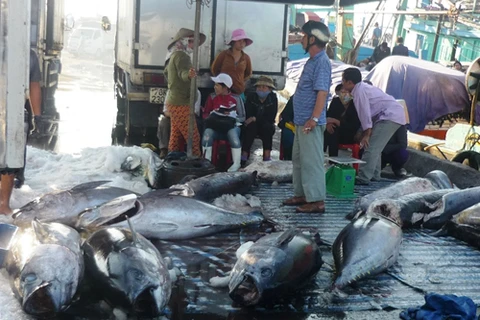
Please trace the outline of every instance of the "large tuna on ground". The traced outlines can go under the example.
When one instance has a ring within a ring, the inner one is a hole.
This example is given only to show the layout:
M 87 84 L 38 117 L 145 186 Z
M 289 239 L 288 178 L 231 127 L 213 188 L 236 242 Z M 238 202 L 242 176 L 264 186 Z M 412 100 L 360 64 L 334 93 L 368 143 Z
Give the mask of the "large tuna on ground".
M 275 233 L 262 237 L 240 256 L 231 273 L 229 284 L 229 295 L 235 301 L 248 307 L 275 298 L 291 294 L 300 287 L 308 282 L 318 272 L 322 265 L 321 254 L 317 245 L 312 238 L 304 235 L 293 229 L 280 233 Z
M 128 208 L 131 204 L 133 208 L 127 212 L 131 222 L 137 232 L 150 239 L 171 240 L 181 240 L 210 235 L 224 231 L 241 228 L 261 223 L 266 219 L 260 211 L 254 211 L 246 214 L 238 213 L 220 208 L 191 198 L 181 196 L 169 195 L 165 195 L 166 190 L 158 190 L 147 193 L 140 197 L 133 203 L 128 199 Z M 102 224 L 107 224 L 113 227 L 128 228 L 128 223 L 122 214 L 126 212 L 123 209 L 114 214 L 110 212 L 107 215 L 108 218 L 118 217 L 119 218 L 107 222 L 108 219 L 101 218 Z M 108 202 L 105 206 L 109 206 Z
M 44 195 L 34 200 L 20 208 L 18 212 L 13 215 L 15 225 L 21 226 L 28 225 L 36 218 L 43 222 L 58 222 L 72 227 L 76 226 L 80 214 L 88 208 L 93 208 L 119 197 L 134 193 L 125 189 L 114 187 L 108 187 L 101 186 L 110 181 L 96 181 L 78 185 L 69 190 L 50 193 Z
M 86 269 L 96 291 L 101 292 L 106 301 L 112 305 L 132 311 L 139 317 L 155 317 L 161 314 L 170 297 L 171 291 L 171 281 L 166 264 L 157 249 L 145 238 L 125 229 L 109 227 L 110 228 L 101 229 L 91 235 L 83 245 Z
M 14 238 L 12 245 L 5 262 L 5 267 L 11 279 L 11 287 L 16 297 L 20 302 L 24 311 L 29 314 L 38 317 L 51 317 L 69 307 L 83 276 L 84 268 L 80 236 L 76 231 L 66 226 L 56 223 L 44 223 L 34 220 L 29 227 L 19 229 Z
M 402 240 L 402 230 L 398 224 L 390 220 L 380 216 L 367 215 L 362 216 L 348 224 L 339 234 L 334 242 L 332 249 L 335 265 L 335 276 L 333 288 L 340 289 L 363 278 L 377 274 L 385 270 L 395 263 L 398 257 L 400 247 Z
M 415 193 L 435 191 L 441 189 L 450 189 L 454 188 L 447 175 L 443 172 L 438 170 L 434 170 L 426 175 L 425 178 L 413 177 L 394 183 L 384 188 L 382 188 L 364 196 L 359 198 L 355 201 L 354 208 L 351 213 L 347 214 L 347 219 L 353 219 L 359 212 L 364 213 L 373 201 L 384 199 L 395 199 L 402 196 Z
M 183 184 L 178 184 L 171 187 L 173 189 L 180 189 L 177 191 L 173 191 L 172 194 L 175 194 L 190 197 L 203 201 L 210 201 L 225 194 L 244 194 L 248 192 L 256 181 L 257 171 L 252 172 L 225 172 L 215 173 L 191 180 Z
M 373 201 L 367 209 L 367 213 L 384 216 L 396 221 L 398 221 L 401 227 L 410 227 L 419 221 L 414 218 L 417 216 L 430 213 L 436 209 L 436 203 L 449 193 L 454 191 L 454 189 L 443 189 L 427 192 L 422 192 L 405 195 L 395 199 L 382 199 Z

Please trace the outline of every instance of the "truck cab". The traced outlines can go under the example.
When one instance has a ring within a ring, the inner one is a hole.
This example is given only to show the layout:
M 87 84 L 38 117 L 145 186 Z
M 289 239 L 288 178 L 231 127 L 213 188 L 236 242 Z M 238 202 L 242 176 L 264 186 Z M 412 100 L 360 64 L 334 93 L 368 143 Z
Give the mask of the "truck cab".
M 167 89 L 167 83 L 163 74 L 168 43 L 180 28 L 194 29 L 195 11 L 183 1 L 173 0 L 161 0 L 125 1 L 119 0 L 118 4 L 115 47 L 115 63 L 114 68 L 115 92 L 117 99 L 117 113 L 116 122 L 112 131 L 112 140 L 114 144 L 136 145 L 146 142 L 158 145 L 156 134 L 159 115 L 163 112 L 163 105 Z M 226 43 L 234 29 L 243 28 L 255 43 L 244 50 L 252 59 L 253 73 L 252 82 L 261 74 L 272 76 L 279 91 L 284 87 L 287 55 L 289 16 L 288 6 L 283 4 L 250 2 L 225 0 L 212 0 L 209 6 L 202 6 L 201 32 L 207 35 L 207 40 L 199 49 L 199 59 L 197 83 L 204 102 L 213 89 L 210 67 L 215 57 L 227 47 Z

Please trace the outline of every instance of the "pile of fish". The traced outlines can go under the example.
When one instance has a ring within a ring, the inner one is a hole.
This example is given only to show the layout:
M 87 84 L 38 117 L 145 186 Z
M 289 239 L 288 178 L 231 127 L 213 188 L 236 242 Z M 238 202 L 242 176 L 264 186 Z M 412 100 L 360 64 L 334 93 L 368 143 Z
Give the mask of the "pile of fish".
M 50 317 L 66 310 L 84 293 L 78 290 L 83 282 L 110 305 L 142 318 L 161 315 L 170 298 L 172 283 L 166 261 L 150 240 L 184 240 L 262 224 L 268 220 L 261 211 L 253 210 L 247 214 L 216 207 L 208 202 L 226 193 L 247 193 L 256 182 L 257 172 L 218 173 L 184 182 L 167 189 L 160 189 L 139 195 L 124 189 L 104 186 L 107 181 L 85 183 L 68 190 L 45 195 L 25 205 L 12 218 L 18 229 L 4 263 L 11 280 L 11 288 L 25 312 L 37 317 Z M 403 234 L 402 228 L 419 227 L 438 229 L 452 235 L 468 234 L 467 241 L 480 243 L 480 187 L 458 190 L 442 171 L 433 171 L 422 178 L 408 178 L 358 199 L 354 210 L 347 216 L 352 220 L 338 235 L 332 246 L 335 268 L 332 290 L 337 291 L 363 278 L 385 271 L 397 261 Z M 239 256 L 228 277 L 229 295 L 233 301 L 246 306 L 252 306 L 293 293 L 313 278 L 323 265 L 318 242 L 295 228 L 264 235 Z
M 259 210 L 244 214 L 223 209 L 199 200 L 210 200 L 224 193 L 248 192 L 256 180 L 256 173 L 233 173 L 215 174 L 168 189 L 155 190 L 140 196 L 124 189 L 104 186 L 108 181 L 100 181 L 81 184 L 69 190 L 47 194 L 23 206 L 13 216 L 14 223 L 19 229 L 13 239 L 4 264 L 10 276 L 12 289 L 26 313 L 40 317 L 50 317 L 69 308 L 74 301 L 84 275 L 91 288 L 111 305 L 119 307 L 140 317 L 154 317 L 161 314 L 170 297 L 172 285 L 166 263 L 159 252 L 148 239 L 181 240 L 210 235 L 218 232 L 260 224 L 266 219 Z M 179 193 L 184 196 L 171 194 Z
M 20 226 L 29 225 L 35 218 L 43 222 L 58 222 L 74 228 L 87 229 L 92 229 L 107 225 L 122 228 L 128 227 L 125 215 L 129 216 L 138 233 L 148 238 L 166 240 L 180 240 L 209 235 L 219 232 L 261 223 L 265 219 L 262 213 L 258 211 L 253 211 L 247 215 L 223 209 L 195 199 L 199 197 L 203 200 L 212 200 L 223 193 L 248 192 L 255 181 L 256 173 L 237 172 L 233 173 L 214 174 L 190 181 L 183 185 L 177 185 L 177 188 L 155 190 L 140 196 L 135 194 L 128 190 L 114 187 L 102 187 L 107 181 L 92 182 L 79 185 L 70 190 L 47 194 L 27 204 L 21 208 L 13 216 L 15 225 Z M 179 192 L 184 196 L 172 195 Z M 208 180 L 209 189 L 205 189 Z M 184 190 L 189 190 L 187 195 Z
M 335 277 L 333 288 L 340 289 L 347 285 L 366 277 L 380 273 L 394 264 L 397 260 L 402 239 L 402 228 L 417 227 L 436 230 L 441 229 L 438 233 L 451 235 L 480 248 L 480 187 L 476 187 L 460 190 L 453 185 L 446 174 L 438 170 L 429 173 L 423 178 L 412 177 L 378 190 L 358 199 L 355 203 L 354 210 L 346 216 L 352 220 L 338 235 L 332 247 L 335 265 Z

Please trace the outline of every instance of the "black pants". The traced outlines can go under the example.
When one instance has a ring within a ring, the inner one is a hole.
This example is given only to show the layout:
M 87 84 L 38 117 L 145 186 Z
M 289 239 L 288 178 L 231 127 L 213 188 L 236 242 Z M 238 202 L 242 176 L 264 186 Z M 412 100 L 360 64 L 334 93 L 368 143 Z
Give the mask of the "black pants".
M 274 124 L 253 122 L 247 126 L 243 128 L 243 136 L 242 151 L 249 153 L 253 144 L 255 138 L 258 137 L 262 140 L 263 150 L 272 150 L 273 136 L 275 132 L 275 128 Z
M 324 136 L 324 152 L 328 149 L 329 156 L 333 157 L 338 155 L 339 148 L 339 144 L 351 144 L 355 143 L 354 138 L 354 134 L 345 130 L 341 130 L 338 126 L 331 135 L 326 129 Z

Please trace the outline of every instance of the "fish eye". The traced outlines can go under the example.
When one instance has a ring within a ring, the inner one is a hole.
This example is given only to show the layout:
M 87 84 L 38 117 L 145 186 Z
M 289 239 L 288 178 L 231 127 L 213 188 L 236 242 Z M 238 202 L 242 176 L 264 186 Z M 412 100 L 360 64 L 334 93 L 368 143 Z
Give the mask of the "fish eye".
M 31 283 L 37 280 L 37 278 L 36 274 L 32 273 L 28 274 L 24 277 L 24 282 Z
M 132 269 L 131 271 L 130 269 L 130 274 L 137 280 L 142 280 L 144 277 L 144 273 L 141 271 L 137 269 Z
M 262 278 L 263 277 L 270 277 L 272 276 L 272 272 L 271 269 L 267 268 L 263 268 L 261 271 Z

